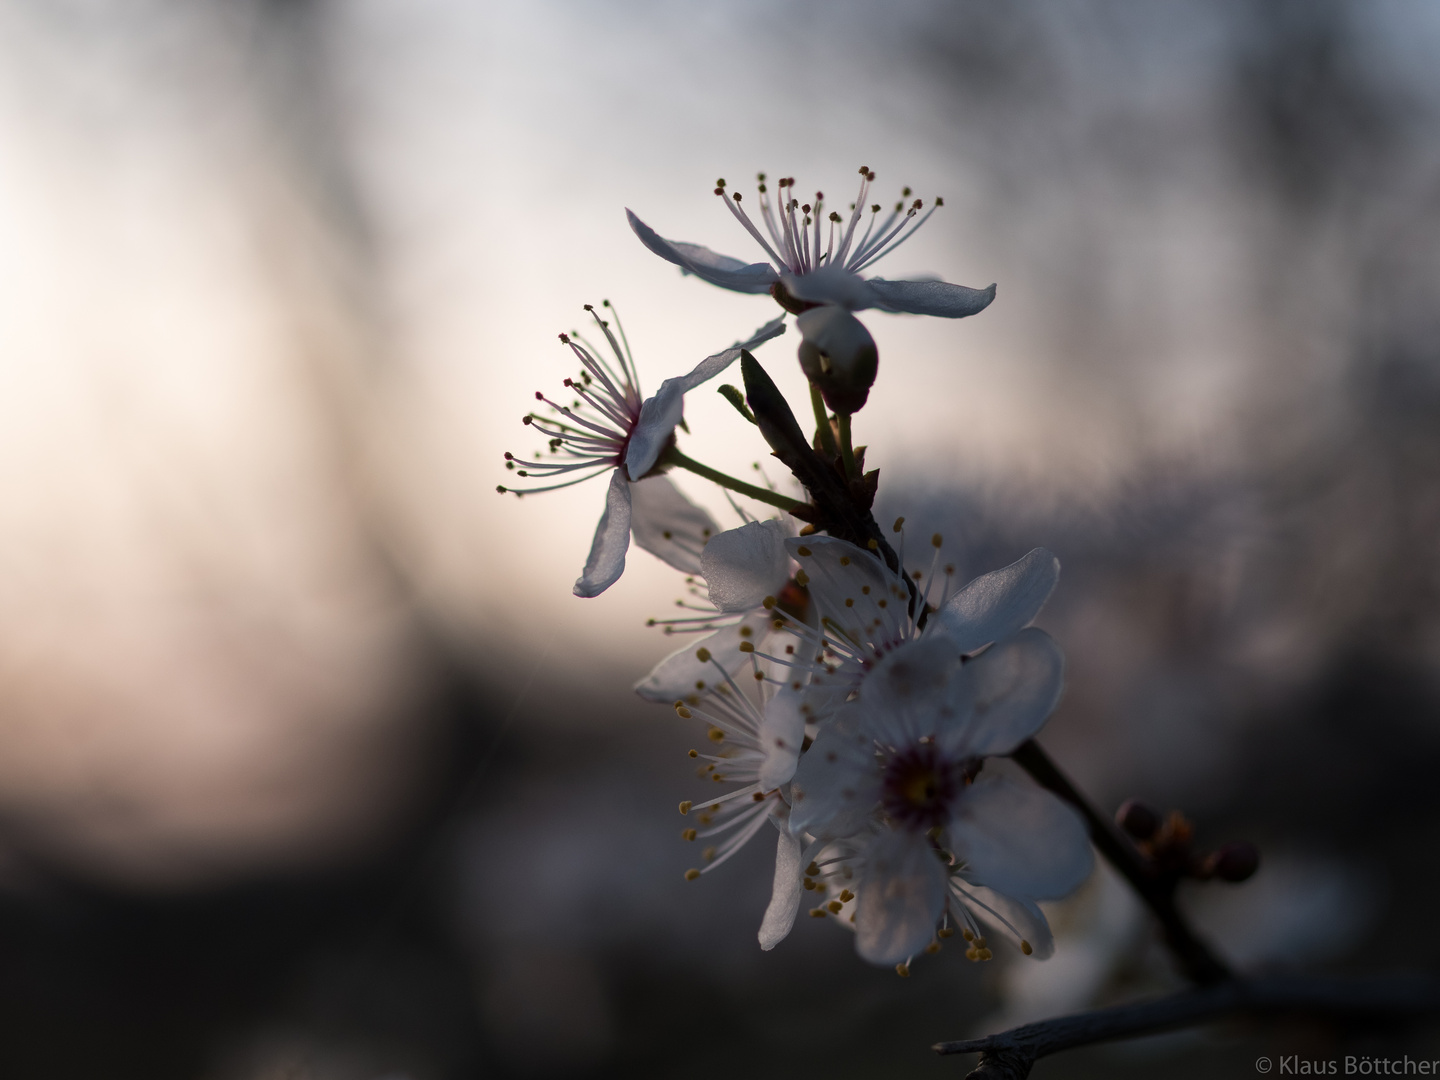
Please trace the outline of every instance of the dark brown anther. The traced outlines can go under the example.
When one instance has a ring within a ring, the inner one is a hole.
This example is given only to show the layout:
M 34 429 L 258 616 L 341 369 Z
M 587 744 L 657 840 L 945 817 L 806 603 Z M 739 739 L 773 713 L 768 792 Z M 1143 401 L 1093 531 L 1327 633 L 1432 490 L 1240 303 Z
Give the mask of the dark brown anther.
M 1130 799 L 1125 802 L 1116 813 L 1116 822 L 1124 831 L 1137 840 L 1146 841 L 1151 839 L 1159 829 L 1161 822 L 1159 812 L 1147 803 L 1137 799 Z

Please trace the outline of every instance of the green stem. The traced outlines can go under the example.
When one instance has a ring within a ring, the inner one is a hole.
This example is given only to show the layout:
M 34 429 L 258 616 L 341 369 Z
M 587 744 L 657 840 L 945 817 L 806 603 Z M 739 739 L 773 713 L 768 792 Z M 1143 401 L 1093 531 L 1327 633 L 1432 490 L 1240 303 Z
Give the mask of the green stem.
M 810 389 L 812 404 L 815 414 L 817 426 L 817 434 L 822 450 L 832 458 L 838 454 L 834 435 L 820 389 L 812 383 Z
M 694 460 L 685 455 L 672 445 L 661 457 L 660 464 L 671 465 L 685 469 L 731 490 L 761 502 L 789 511 L 801 509 L 807 504 L 758 486 L 752 485 L 727 475 Z
M 837 415 L 840 439 L 840 449 L 846 476 L 850 479 L 859 479 L 858 469 L 853 450 L 851 428 L 851 415 L 840 411 Z

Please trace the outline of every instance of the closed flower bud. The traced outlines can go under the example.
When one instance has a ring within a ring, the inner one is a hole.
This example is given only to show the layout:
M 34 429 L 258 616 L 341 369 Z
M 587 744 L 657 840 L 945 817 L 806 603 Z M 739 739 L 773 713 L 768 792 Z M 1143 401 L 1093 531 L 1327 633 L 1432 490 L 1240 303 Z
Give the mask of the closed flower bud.
M 1138 799 L 1129 799 L 1121 806 L 1116 815 L 1116 821 L 1124 831 L 1135 839 L 1143 841 L 1151 839 L 1159 829 L 1161 822 L 1159 813 L 1152 806 Z
M 1212 875 L 1228 882 L 1238 883 L 1246 880 L 1258 870 L 1259 852 L 1254 844 L 1242 841 L 1227 844 L 1209 856 L 1206 861 L 1206 870 Z
M 826 404 L 832 411 L 849 414 L 856 412 L 864 405 L 878 370 L 878 352 L 875 342 L 862 323 L 842 307 L 827 305 L 804 312 L 795 319 L 803 339 L 799 349 L 800 364 L 808 379 L 819 388 Z

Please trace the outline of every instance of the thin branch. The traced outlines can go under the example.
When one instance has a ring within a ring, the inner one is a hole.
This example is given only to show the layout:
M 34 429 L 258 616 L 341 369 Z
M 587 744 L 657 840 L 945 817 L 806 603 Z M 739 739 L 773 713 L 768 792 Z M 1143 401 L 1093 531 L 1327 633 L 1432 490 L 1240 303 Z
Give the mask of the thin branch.
M 685 469 L 728 489 L 756 500 L 789 511 L 804 508 L 806 504 L 778 493 L 744 482 L 689 458 L 672 445 L 663 453 L 660 463 Z
M 1262 1016 L 1291 1013 L 1343 1018 L 1352 1021 L 1405 1021 L 1440 1012 L 1440 978 L 1426 974 L 1383 978 L 1304 978 L 1291 976 L 1236 980 L 1188 991 L 1154 1001 L 1118 1006 L 1029 1024 L 983 1038 L 938 1043 L 932 1048 L 941 1055 L 979 1052 L 982 1058 L 966 1080 L 1025 1080 L 1036 1060 L 1066 1050 L 1117 1039 L 1137 1037 L 1203 1024 L 1230 1015 Z
M 1174 880 L 1157 874 L 1152 865 L 1116 827 L 1110 819 L 1099 812 L 1032 738 L 1015 751 L 1012 757 L 1035 781 L 1073 806 L 1084 819 L 1095 847 L 1127 881 L 1160 922 L 1167 944 L 1189 979 L 1202 986 L 1214 985 L 1233 978 L 1231 970 L 1195 933 L 1175 904 Z

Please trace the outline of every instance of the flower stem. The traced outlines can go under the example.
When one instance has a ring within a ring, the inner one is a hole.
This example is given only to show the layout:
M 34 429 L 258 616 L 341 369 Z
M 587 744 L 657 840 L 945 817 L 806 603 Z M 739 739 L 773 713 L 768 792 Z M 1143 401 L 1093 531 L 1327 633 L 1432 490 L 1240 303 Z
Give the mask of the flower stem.
M 851 414 L 838 411 L 837 416 L 840 439 L 840 450 L 847 479 L 859 479 L 858 470 L 852 443 L 851 422 Z
M 831 457 L 836 456 L 838 452 L 829 417 L 819 388 L 812 383 L 810 387 L 810 393 L 817 424 L 817 434 L 822 450 Z
M 764 503 L 789 511 L 804 508 L 807 504 L 772 491 L 741 481 L 691 459 L 672 445 L 661 457 L 660 464 L 674 466 L 685 469 L 718 484 L 723 487 Z

